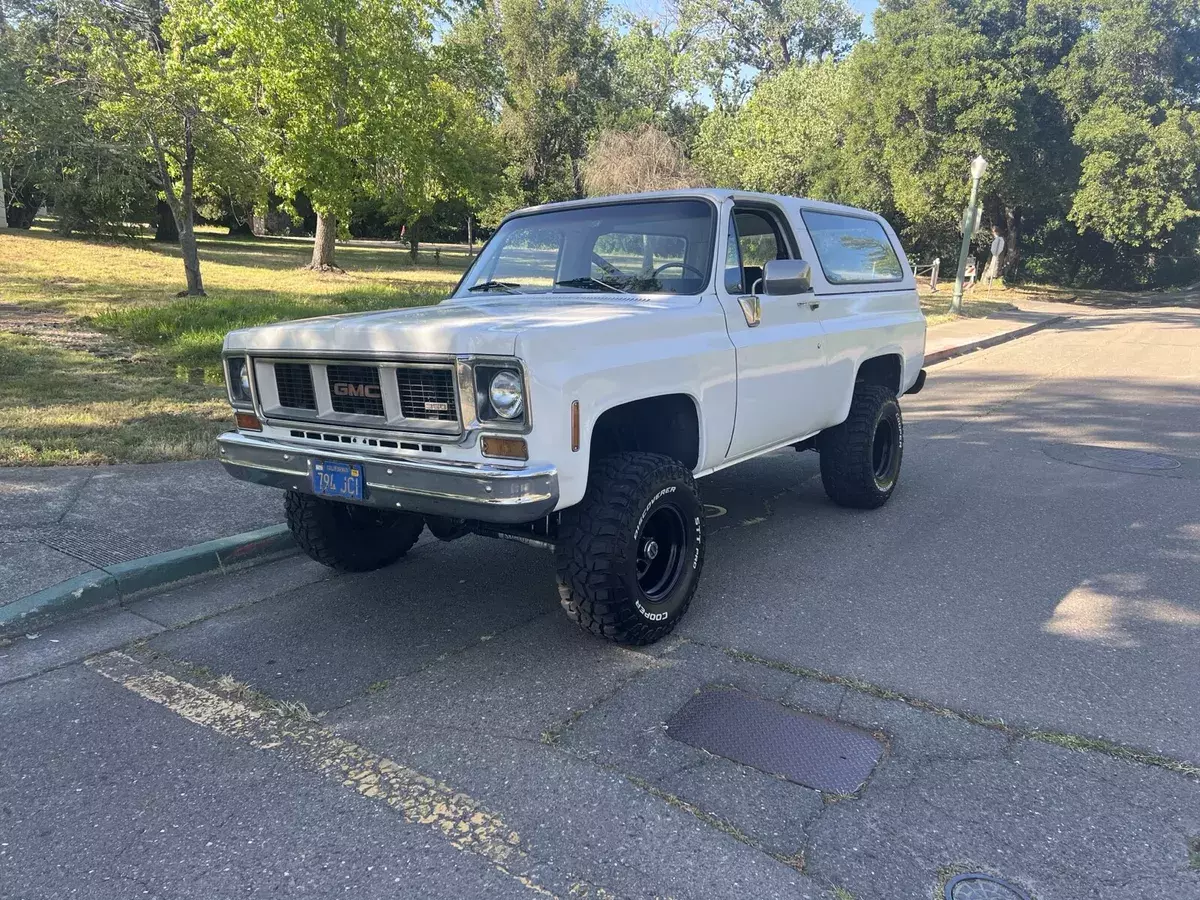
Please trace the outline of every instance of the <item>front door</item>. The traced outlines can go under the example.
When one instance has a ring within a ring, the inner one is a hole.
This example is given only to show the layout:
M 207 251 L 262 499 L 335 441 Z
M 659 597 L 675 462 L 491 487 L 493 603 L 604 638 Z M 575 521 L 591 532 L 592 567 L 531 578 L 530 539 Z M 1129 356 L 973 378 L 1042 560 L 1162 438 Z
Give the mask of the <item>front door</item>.
M 798 248 L 783 213 L 767 206 L 737 206 L 730 215 L 726 241 L 724 278 L 717 286 L 737 358 L 737 403 L 733 435 L 727 456 L 733 459 L 774 444 L 805 437 L 826 424 L 827 391 L 823 332 L 815 295 L 769 296 L 762 292 L 763 267 L 768 260 L 794 258 Z

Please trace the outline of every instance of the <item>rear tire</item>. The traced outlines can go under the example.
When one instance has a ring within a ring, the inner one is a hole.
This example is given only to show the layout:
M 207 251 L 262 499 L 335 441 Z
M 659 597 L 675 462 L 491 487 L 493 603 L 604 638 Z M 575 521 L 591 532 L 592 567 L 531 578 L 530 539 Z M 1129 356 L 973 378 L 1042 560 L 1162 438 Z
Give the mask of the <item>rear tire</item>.
M 819 452 L 822 482 L 827 495 L 837 504 L 848 508 L 873 509 L 882 506 L 890 497 L 898 480 L 903 452 L 903 422 L 900 408 L 894 393 L 884 386 L 860 383 L 856 386 L 849 414 L 844 422 L 821 433 L 817 443 Z
M 287 523 L 297 543 L 312 559 L 335 570 L 349 572 L 364 572 L 381 568 L 398 560 L 416 543 L 424 526 L 423 517 L 414 513 L 382 510 L 333 501 L 289 490 L 285 499 Z
M 600 460 L 591 471 L 586 495 L 580 503 L 562 513 L 556 549 L 559 591 L 564 611 L 585 630 L 618 643 L 641 645 L 659 640 L 674 629 L 690 604 L 702 572 L 705 538 L 705 516 L 690 470 L 666 455 L 625 451 Z

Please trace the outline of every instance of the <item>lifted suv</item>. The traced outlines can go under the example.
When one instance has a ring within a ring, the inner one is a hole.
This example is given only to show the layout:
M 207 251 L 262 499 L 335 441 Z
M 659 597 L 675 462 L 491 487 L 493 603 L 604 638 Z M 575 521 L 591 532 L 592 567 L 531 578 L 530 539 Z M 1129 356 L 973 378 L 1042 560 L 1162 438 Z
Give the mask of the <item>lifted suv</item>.
M 695 190 L 562 203 L 522 210 L 507 218 L 448 299 L 435 307 L 328 317 L 230 332 L 224 343 L 226 374 L 239 429 L 219 437 L 221 461 L 235 477 L 284 488 L 288 523 L 300 546 L 313 558 L 338 570 L 363 571 L 388 565 L 411 549 L 425 527 L 444 541 L 471 533 L 516 540 L 554 550 L 562 605 L 582 627 L 614 641 L 639 644 L 655 641 L 673 630 L 692 600 L 704 562 L 706 527 L 695 479 L 784 446 L 817 450 L 827 494 L 840 505 L 870 509 L 885 504 L 896 485 L 904 448 L 899 396 L 921 388 L 925 330 L 911 269 L 888 222 L 869 212 L 800 199 L 716 190 Z

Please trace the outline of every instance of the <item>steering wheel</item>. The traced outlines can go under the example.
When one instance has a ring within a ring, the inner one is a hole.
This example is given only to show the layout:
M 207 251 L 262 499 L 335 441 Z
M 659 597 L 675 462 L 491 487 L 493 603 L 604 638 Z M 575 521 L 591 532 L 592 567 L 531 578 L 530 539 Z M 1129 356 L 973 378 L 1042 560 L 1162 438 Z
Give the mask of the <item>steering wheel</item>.
M 678 267 L 685 272 L 689 270 L 693 272 L 701 279 L 705 277 L 704 272 L 696 267 L 684 262 L 667 262 L 655 268 L 651 274 L 651 278 L 657 278 L 661 272 L 669 268 Z

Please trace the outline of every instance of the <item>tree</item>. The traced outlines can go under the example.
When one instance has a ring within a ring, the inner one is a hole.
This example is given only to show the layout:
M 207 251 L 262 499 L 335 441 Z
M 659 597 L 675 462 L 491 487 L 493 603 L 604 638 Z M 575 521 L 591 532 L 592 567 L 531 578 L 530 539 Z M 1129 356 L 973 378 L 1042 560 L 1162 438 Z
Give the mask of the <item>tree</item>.
M 700 72 L 695 64 L 697 35 L 669 18 L 653 18 L 625 12 L 617 18 L 617 27 L 612 36 L 613 64 L 611 79 L 611 97 L 600 109 L 599 123 L 602 128 L 629 131 L 641 125 L 651 125 L 687 146 L 693 141 L 700 122 L 707 110 L 700 98 Z
M 849 80 L 845 65 L 827 61 L 805 65 L 792 65 L 761 81 L 745 105 L 736 111 L 715 109 L 703 121 L 693 154 L 699 167 L 714 183 L 764 192 L 819 197 L 830 193 L 825 171 L 839 152 L 838 137 L 844 130 Z
M 1175 229 L 1200 215 L 1200 8 L 1187 0 L 1142 0 L 1093 0 L 1084 4 L 1082 15 L 1087 25 L 1052 80 L 1072 126 L 1072 140 L 1082 153 L 1079 188 L 1073 197 L 1069 217 L 1081 230 L 1092 229 L 1109 242 L 1162 249 Z
M 269 174 L 282 196 L 307 195 L 318 215 L 311 268 L 318 270 L 336 268 L 334 250 L 340 221 L 348 217 L 357 194 L 401 187 L 432 144 L 431 134 L 438 124 L 431 95 L 430 6 L 420 0 L 221 0 L 227 39 L 252 53 L 262 115 L 262 146 Z
M 667 134 L 651 125 L 641 125 L 629 131 L 603 130 L 590 147 L 582 169 L 587 194 L 593 196 L 673 189 L 698 186 L 703 181 L 685 156 L 681 146 Z
M 173 0 L 165 7 L 152 0 L 144 5 L 84 1 L 74 9 L 74 20 L 87 43 L 80 54 L 85 67 L 78 80 L 95 101 L 94 124 L 124 140 L 144 139 L 160 188 L 176 222 L 187 283 L 186 295 L 204 296 L 194 228 L 198 171 L 208 162 L 215 167 L 239 156 L 238 123 L 248 107 L 248 96 L 238 59 L 218 39 L 210 5 L 204 0 Z
M 581 163 L 598 122 L 601 106 L 611 93 L 612 52 L 608 35 L 601 23 L 601 0 L 499 0 L 500 30 L 505 82 L 500 128 L 511 162 L 508 172 L 508 197 L 520 205 L 581 197 L 584 190 Z
M 694 45 L 716 106 L 730 111 L 740 105 L 760 76 L 770 76 L 792 65 L 843 57 L 861 36 L 861 16 L 844 0 L 676 0 L 681 28 L 696 34 Z
M 77 86 L 81 70 L 66 58 L 77 45 L 77 37 L 61 23 L 59 5 L 36 0 L 9 0 L 0 7 L 0 170 L 7 189 L 3 193 L 5 217 L 13 227 L 29 228 L 43 201 L 54 208 L 59 232 L 66 234 L 79 230 L 102 234 L 122 233 L 152 205 L 152 193 L 140 143 L 121 140 L 109 129 L 94 130 L 88 116 L 96 110 Z

